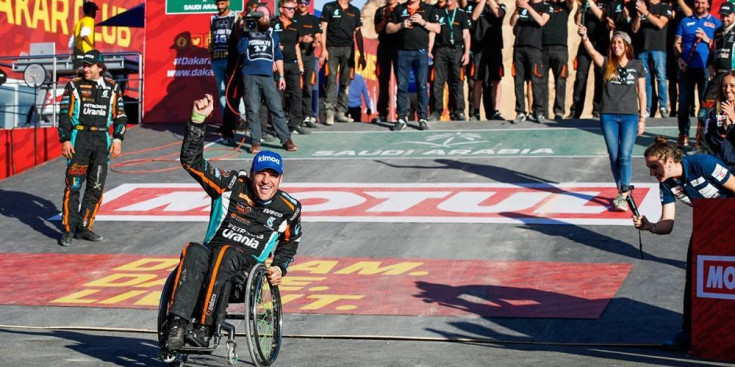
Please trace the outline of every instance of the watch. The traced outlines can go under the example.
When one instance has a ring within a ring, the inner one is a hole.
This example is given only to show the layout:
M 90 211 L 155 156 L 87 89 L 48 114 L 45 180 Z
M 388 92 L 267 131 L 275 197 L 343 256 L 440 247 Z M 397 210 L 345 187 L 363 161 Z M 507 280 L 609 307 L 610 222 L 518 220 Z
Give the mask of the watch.
M 39 87 L 44 84 L 48 81 L 48 75 L 44 67 L 39 64 L 35 63 L 27 66 L 23 73 L 24 80 L 28 86 L 35 88 Z

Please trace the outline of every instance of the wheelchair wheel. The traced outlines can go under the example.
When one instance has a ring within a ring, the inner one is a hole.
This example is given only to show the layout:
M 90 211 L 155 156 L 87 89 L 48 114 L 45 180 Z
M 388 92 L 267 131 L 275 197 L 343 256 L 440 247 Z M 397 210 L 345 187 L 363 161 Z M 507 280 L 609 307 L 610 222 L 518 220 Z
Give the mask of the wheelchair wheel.
M 163 347 L 166 341 L 168 328 L 167 321 L 168 323 L 168 307 L 173 291 L 176 272 L 174 269 L 168 277 L 163 287 L 160 299 L 159 300 L 158 312 L 157 329 L 159 346 Z
M 271 365 L 276 359 L 280 349 L 282 338 L 282 308 L 280 294 L 277 286 L 272 286 L 267 278 L 267 267 L 262 264 L 258 264 L 251 269 L 248 276 L 245 297 L 245 319 L 248 350 L 254 364 L 259 367 Z

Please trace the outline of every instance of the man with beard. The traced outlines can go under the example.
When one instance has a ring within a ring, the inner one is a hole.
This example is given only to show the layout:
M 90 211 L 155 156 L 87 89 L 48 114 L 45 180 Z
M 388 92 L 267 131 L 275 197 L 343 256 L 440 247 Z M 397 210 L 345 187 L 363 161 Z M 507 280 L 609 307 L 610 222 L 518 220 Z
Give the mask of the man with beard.
M 217 0 L 215 3 L 218 13 L 210 18 L 210 35 L 209 52 L 212 68 L 217 85 L 217 89 L 219 93 L 219 100 L 223 115 L 226 107 L 226 100 L 225 89 L 230 76 L 227 72 L 228 54 L 228 45 L 233 26 L 239 21 L 240 16 L 229 8 L 230 3 L 229 0 Z M 223 137 L 225 140 L 226 144 L 233 144 L 234 131 L 227 129 L 222 129 Z M 237 106 L 232 107 L 237 109 Z
M 707 0 L 694 0 L 694 14 L 683 19 L 677 29 L 674 46 L 674 50 L 677 57 L 676 61 L 680 71 L 679 76 L 679 113 L 677 114 L 679 131 L 677 146 L 682 147 L 689 147 L 690 118 L 688 112 L 693 102 L 694 90 L 696 86 L 698 99 L 701 105 L 703 93 L 706 88 L 709 75 L 706 63 L 708 59 L 715 30 L 721 26 L 722 22 L 709 13 L 709 4 Z
M 250 153 L 257 154 L 261 149 L 261 143 L 262 135 L 259 112 L 262 100 L 264 102 L 273 118 L 274 129 L 284 149 L 290 152 L 295 152 L 299 148 L 291 141 L 291 134 L 288 128 L 279 93 L 274 84 L 273 65 L 277 68 L 278 89 L 285 90 L 283 55 L 279 47 L 279 37 L 270 26 L 270 13 L 267 7 L 259 6 L 255 11 L 263 14 L 257 22 L 257 29 L 249 32 L 244 32 L 238 43 L 238 50 L 241 56 L 242 65 L 243 83 L 245 87 L 245 96 L 246 114 L 248 121 L 248 130 L 251 135 L 251 144 Z

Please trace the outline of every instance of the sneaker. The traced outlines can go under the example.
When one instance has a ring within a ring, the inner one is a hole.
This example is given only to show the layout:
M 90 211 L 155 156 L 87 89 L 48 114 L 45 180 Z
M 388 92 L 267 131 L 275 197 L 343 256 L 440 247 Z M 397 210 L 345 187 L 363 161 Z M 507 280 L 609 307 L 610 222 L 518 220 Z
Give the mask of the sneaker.
M 466 117 L 465 117 L 464 113 L 460 112 L 454 116 L 453 121 L 466 121 Z
M 476 121 L 480 121 L 481 119 L 481 118 L 480 114 L 475 114 L 473 117 L 474 120 Z
M 326 118 L 325 125 L 333 125 L 335 121 L 335 117 L 333 112 L 327 112 L 325 115 Z
M 103 240 L 102 236 L 95 233 L 90 230 L 84 230 L 77 232 L 74 237 L 77 239 L 83 239 L 89 241 L 95 242 L 99 242 Z
M 71 245 L 74 234 L 73 232 L 64 232 L 62 236 L 58 241 L 59 245 L 64 246 L 66 247 Z
M 405 129 L 407 125 L 406 123 L 406 119 L 404 118 L 399 118 L 395 125 L 390 129 L 393 131 L 401 131 Z
M 499 111 L 496 110 L 493 114 L 493 115 L 491 119 L 494 120 L 505 121 L 505 118 L 501 115 Z M 478 116 L 478 121 L 479 119 L 479 114 Z
M 535 118 L 536 123 L 541 124 L 545 124 L 549 121 L 542 115 L 538 114 L 539 115 L 534 115 L 534 120 Z
M 184 346 L 185 336 L 186 332 L 186 321 L 178 316 L 172 316 L 169 323 L 170 325 L 166 342 L 164 347 L 170 350 L 175 350 L 179 349 Z
M 261 140 L 267 142 L 271 142 L 276 140 L 276 136 L 268 132 L 265 132 L 263 135 Z
M 294 152 L 298 151 L 298 146 L 293 143 L 290 137 L 282 146 L 286 151 L 290 152 Z
M 687 135 L 683 134 L 679 134 L 677 141 L 677 146 L 680 148 L 688 147 L 689 145 L 689 138 Z
M 420 119 L 419 122 L 419 130 L 428 130 L 429 128 L 427 124 L 427 120 L 425 119 Z
M 554 119 L 555 121 L 559 122 L 563 120 L 564 118 L 562 114 L 555 114 Z
M 340 112 L 336 114 L 335 118 L 337 122 L 343 122 L 350 123 L 354 122 L 354 119 L 348 116 L 341 112 Z
M 197 327 L 190 331 L 186 335 L 186 341 L 191 345 L 198 347 L 208 347 L 209 343 L 209 339 L 208 336 L 209 332 L 209 328 L 203 325 L 198 327 Z
M 592 114 L 593 118 L 597 119 L 601 116 L 600 115 L 599 111 L 593 111 L 594 112 Z
M 691 346 L 691 339 L 689 334 L 682 331 L 675 335 L 673 339 L 670 340 L 663 343 L 663 347 L 668 350 L 677 351 L 688 351 Z
M 252 144 L 250 148 L 250 153 L 252 154 L 256 154 L 260 152 L 261 150 L 261 145 L 259 144 Z
M 239 144 L 238 143 L 234 138 L 224 138 L 222 142 L 224 145 L 229 146 L 235 147 Z
M 377 116 L 370 121 L 373 123 L 384 123 L 388 122 L 387 117 L 385 116 Z
M 615 210 L 624 212 L 628 210 L 628 207 L 627 202 L 625 198 L 622 194 L 618 194 L 615 199 L 613 199 L 612 203 Z
M 301 135 L 306 135 L 312 133 L 308 130 L 306 130 L 306 129 L 299 126 L 295 126 L 297 127 L 294 127 L 294 131 Z
M 429 118 L 432 121 L 440 121 L 442 113 L 438 111 L 434 111 Z
M 301 124 L 301 126 L 309 128 L 318 128 L 318 124 L 315 123 L 315 118 L 311 117 L 308 117 L 304 119 L 304 120 Z
M 518 113 L 516 117 L 512 122 L 514 124 L 522 123 L 522 122 L 526 121 L 526 117 L 525 113 Z

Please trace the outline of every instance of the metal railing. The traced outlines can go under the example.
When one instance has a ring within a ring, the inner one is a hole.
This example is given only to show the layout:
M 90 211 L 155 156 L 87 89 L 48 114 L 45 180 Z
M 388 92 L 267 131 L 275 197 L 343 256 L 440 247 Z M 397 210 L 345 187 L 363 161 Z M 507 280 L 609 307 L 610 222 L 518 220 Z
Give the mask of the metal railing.
M 41 125 L 58 126 L 59 99 L 69 79 L 77 76 L 77 71 L 72 65 L 71 54 L 55 54 L 53 55 L 39 55 L 5 56 L 0 57 L 0 66 L 6 71 L 8 80 L 0 88 L 0 128 L 28 127 Z M 104 52 L 106 66 L 111 77 L 120 84 L 125 106 L 135 105 L 137 113 L 131 121 L 129 112 L 129 122 L 141 122 L 143 118 L 143 107 L 144 90 L 142 54 L 137 52 Z M 38 79 L 30 80 L 31 84 L 24 80 L 24 73 L 32 64 L 37 74 L 42 69 L 44 80 L 39 83 Z M 132 111 L 126 107 L 126 112 Z M 24 121 L 19 124 L 19 119 Z

